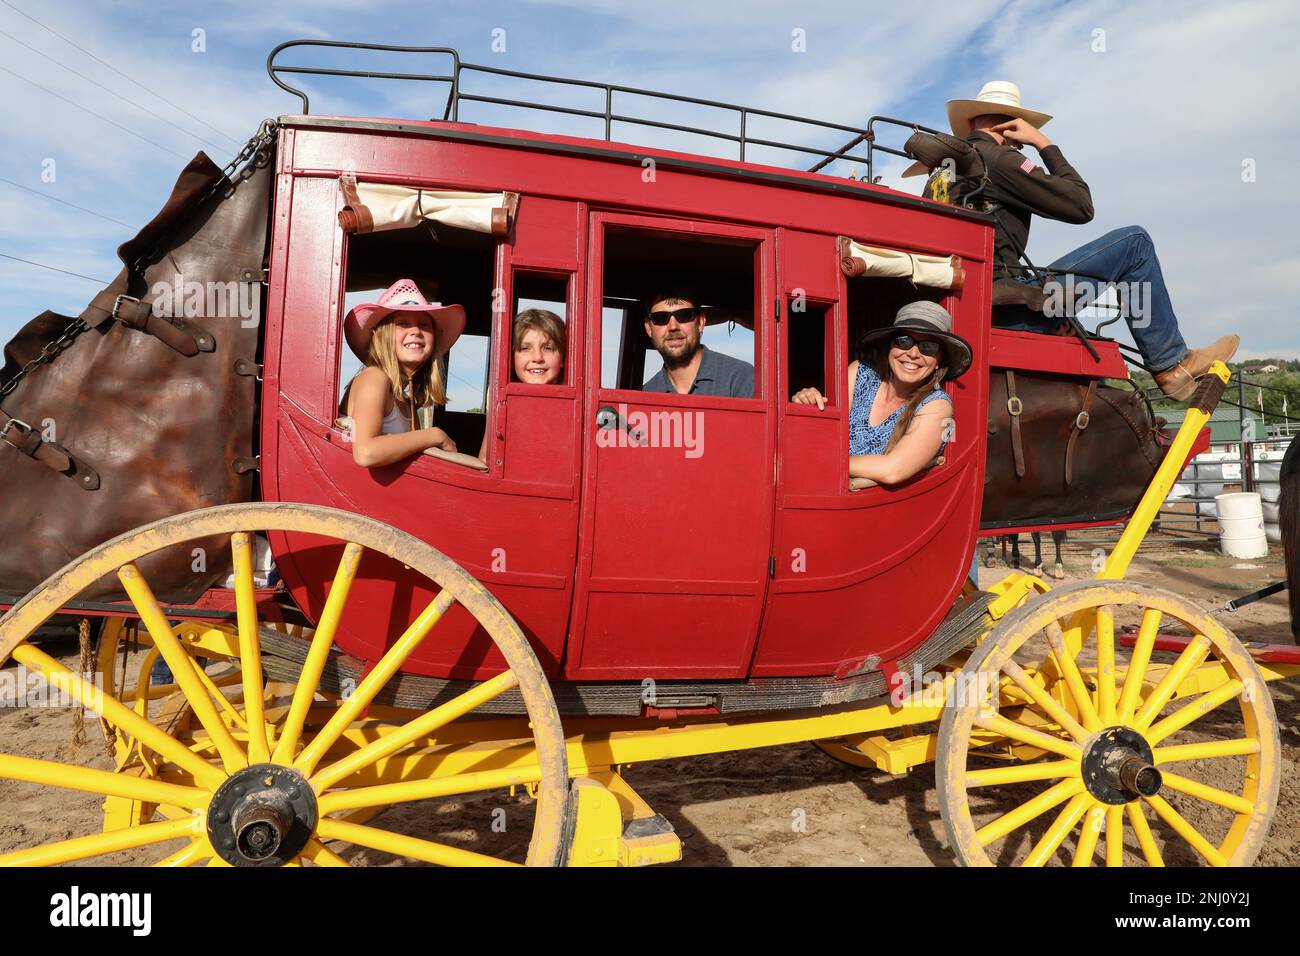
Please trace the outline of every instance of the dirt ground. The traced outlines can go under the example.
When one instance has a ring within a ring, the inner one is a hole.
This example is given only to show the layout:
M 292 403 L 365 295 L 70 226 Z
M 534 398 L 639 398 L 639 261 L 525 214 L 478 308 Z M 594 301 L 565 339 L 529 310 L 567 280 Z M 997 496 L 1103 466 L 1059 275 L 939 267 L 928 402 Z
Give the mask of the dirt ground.
M 808 744 L 642 764 L 626 770 L 625 777 L 649 803 L 672 823 L 684 845 L 683 866 L 948 866 L 954 863 L 939 813 L 932 764 L 898 777 L 843 765 Z M 1173 544 L 1154 536 L 1142 547 L 1129 577 L 1176 591 L 1208 609 L 1283 577 L 1280 548 L 1274 546 L 1267 558 L 1250 561 L 1224 558 L 1210 545 Z M 95 831 L 99 819 L 98 798 L 0 780 L 0 852 Z M 1270 684 L 1279 720 L 1284 758 L 1278 808 L 1259 864 L 1271 866 L 1300 864 L 1300 775 L 1300 682 Z M 72 712 L 53 708 L 0 708 L 0 752 L 62 760 L 69 752 Z M 471 801 L 459 807 L 412 805 L 384 815 L 379 825 L 418 834 L 450 834 L 469 828 L 483 834 L 485 829 L 470 822 L 491 812 L 487 801 Z M 1292 644 L 1285 592 L 1219 618 L 1244 641 Z M 1093 544 L 1079 539 L 1065 546 L 1066 581 L 1088 577 Z M 478 837 L 479 848 L 490 852 L 520 846 L 526 826 L 506 835 Z M 92 719 L 80 760 L 89 765 L 108 766 Z M 46 644 L 47 650 L 75 668 L 75 641 Z M 988 586 L 1008 571 L 1000 561 L 993 567 L 980 569 L 981 585 Z M 525 800 L 507 801 L 507 818 L 527 818 Z M 141 862 L 138 851 L 124 851 L 102 862 Z M 391 862 L 380 853 L 371 862 Z

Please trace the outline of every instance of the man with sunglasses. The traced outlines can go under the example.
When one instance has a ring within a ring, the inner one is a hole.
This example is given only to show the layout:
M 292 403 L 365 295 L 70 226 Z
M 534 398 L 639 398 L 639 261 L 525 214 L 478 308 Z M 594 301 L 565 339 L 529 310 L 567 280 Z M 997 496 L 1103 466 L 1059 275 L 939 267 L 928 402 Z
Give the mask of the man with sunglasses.
M 664 291 L 650 297 L 645 330 L 663 360 L 663 368 L 642 386 L 643 391 L 654 392 L 749 398 L 754 396 L 754 369 L 748 362 L 707 349 L 701 340 L 706 318 L 693 295 L 682 291 Z

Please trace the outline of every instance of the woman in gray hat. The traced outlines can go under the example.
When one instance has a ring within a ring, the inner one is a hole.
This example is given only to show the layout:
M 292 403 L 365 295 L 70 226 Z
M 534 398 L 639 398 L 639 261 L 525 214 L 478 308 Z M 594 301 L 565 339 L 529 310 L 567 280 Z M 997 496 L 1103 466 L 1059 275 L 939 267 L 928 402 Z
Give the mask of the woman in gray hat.
M 849 417 L 849 474 L 888 485 L 902 482 L 916 475 L 943 451 L 953 418 L 953 407 L 941 384 L 959 377 L 970 367 L 972 352 L 967 342 L 952 332 L 952 317 L 936 303 L 924 299 L 901 307 L 892 326 L 868 332 L 860 342 L 864 347 L 888 338 L 888 348 L 875 364 L 855 361 L 849 365 L 851 403 Z M 792 402 L 825 407 L 826 399 L 816 388 L 806 388 L 793 395 Z

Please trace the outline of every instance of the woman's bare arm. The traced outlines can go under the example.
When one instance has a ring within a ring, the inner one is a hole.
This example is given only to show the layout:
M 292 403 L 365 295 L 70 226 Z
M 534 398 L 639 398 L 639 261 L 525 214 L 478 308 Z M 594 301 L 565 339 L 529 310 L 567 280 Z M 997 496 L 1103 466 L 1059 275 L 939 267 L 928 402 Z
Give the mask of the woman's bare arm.
M 913 477 L 934 459 L 943 443 L 953 412 L 951 402 L 945 399 L 930 402 L 915 413 L 907 432 L 887 454 L 849 456 L 849 473 L 851 477 L 867 478 L 882 484 L 895 484 Z

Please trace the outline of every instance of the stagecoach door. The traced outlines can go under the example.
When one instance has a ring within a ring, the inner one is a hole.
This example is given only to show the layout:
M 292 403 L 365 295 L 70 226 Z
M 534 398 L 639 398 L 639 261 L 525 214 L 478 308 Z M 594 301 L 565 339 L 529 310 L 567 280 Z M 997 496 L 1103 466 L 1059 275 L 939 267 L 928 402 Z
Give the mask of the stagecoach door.
M 583 447 L 584 480 L 578 579 L 565 670 L 569 676 L 587 679 L 720 678 L 744 676 L 753 652 L 768 582 L 773 503 L 773 424 L 766 410 L 774 378 L 771 371 L 773 242 L 771 231 L 725 224 L 593 212 L 588 261 L 588 327 L 601 338 L 587 353 Z M 640 388 L 663 364 L 644 330 L 646 299 L 665 288 L 693 289 L 707 308 L 709 323 L 701 335 L 705 347 L 756 366 L 754 394 L 739 397 L 647 392 Z

